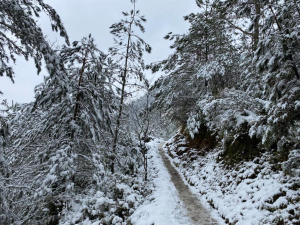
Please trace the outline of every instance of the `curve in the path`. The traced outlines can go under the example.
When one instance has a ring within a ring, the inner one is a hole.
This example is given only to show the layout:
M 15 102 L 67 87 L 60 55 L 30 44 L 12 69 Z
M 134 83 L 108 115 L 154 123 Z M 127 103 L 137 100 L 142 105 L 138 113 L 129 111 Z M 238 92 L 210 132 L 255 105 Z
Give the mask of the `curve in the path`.
M 162 147 L 164 143 L 162 143 L 159 147 L 159 151 L 164 163 L 164 164 L 171 176 L 171 180 L 176 188 L 179 194 L 179 197 L 186 207 L 188 214 L 188 215 L 194 223 L 196 225 L 214 225 L 218 224 L 216 221 L 211 218 L 210 214 L 201 204 L 198 200 L 196 195 L 195 195 L 191 192 L 189 188 L 183 181 L 180 175 L 176 169 L 172 166 L 169 160 L 165 154 L 164 153 L 163 147 Z

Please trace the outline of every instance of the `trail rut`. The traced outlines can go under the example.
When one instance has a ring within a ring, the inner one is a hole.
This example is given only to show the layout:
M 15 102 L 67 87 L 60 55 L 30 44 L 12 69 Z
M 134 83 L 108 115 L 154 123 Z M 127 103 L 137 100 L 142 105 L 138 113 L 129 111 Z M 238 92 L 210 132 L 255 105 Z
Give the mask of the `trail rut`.
M 187 210 L 189 216 L 192 222 L 196 225 L 214 225 L 218 224 L 215 220 L 211 218 L 210 214 L 201 204 L 197 198 L 197 196 L 192 193 L 189 188 L 183 181 L 177 170 L 172 166 L 169 160 L 164 153 L 164 151 L 162 147 L 164 143 L 162 143 L 159 147 L 160 156 L 161 156 L 165 166 L 170 174 L 171 176 L 171 180 L 176 188 L 179 194 L 179 197 L 184 204 Z

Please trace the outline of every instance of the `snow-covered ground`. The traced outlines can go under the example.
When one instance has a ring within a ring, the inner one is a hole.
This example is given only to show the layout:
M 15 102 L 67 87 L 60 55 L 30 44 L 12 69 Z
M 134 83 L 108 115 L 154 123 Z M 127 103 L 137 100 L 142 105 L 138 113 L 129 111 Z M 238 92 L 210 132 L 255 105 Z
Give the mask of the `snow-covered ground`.
M 169 174 L 163 163 L 158 150 L 159 140 L 155 140 L 148 143 L 149 151 L 148 155 L 149 159 L 148 163 L 149 167 L 149 185 L 152 190 L 152 192 L 147 198 L 144 203 L 135 211 L 131 217 L 131 222 L 135 225 L 153 225 L 151 224 L 160 225 L 190 225 L 187 213 L 181 201 L 179 200 L 178 193 L 172 182 Z
M 93 190 L 85 195 L 77 196 L 72 203 L 72 207 L 67 212 L 63 212 L 60 224 L 65 225 L 79 224 L 82 225 L 100 225 L 104 224 L 125 225 L 129 224 L 138 225 L 192 225 L 184 205 L 179 198 L 179 194 L 175 187 L 159 153 L 158 147 L 162 142 L 156 139 L 146 144 L 148 148 L 148 183 L 142 180 L 138 180 L 136 184 L 131 186 L 125 183 L 116 183 L 116 189 L 123 192 L 123 197 L 116 202 L 113 198 L 109 198 L 102 192 Z M 124 219 L 119 217 L 117 211 L 121 209 L 125 209 L 121 211 L 126 213 L 128 208 L 131 217 Z M 102 214 L 103 220 L 93 215 L 98 215 L 105 210 Z M 144 193 L 140 192 L 144 189 Z
M 300 182 L 299 177 L 291 177 L 280 171 L 272 169 L 272 165 L 268 161 L 268 156 L 267 154 L 250 162 L 245 162 L 241 163 L 234 168 L 227 167 L 216 161 L 221 149 L 217 149 L 204 155 L 199 153 L 199 150 L 192 149 L 187 150 L 185 146 L 185 139 L 181 136 L 169 140 L 165 147 L 166 152 L 170 157 L 174 164 L 181 173 L 194 192 L 197 193 L 204 206 L 212 208 L 212 215 L 221 223 L 220 218 L 228 224 L 241 225 L 275 224 L 279 225 L 290 224 L 300 224 L 300 192 L 299 188 Z

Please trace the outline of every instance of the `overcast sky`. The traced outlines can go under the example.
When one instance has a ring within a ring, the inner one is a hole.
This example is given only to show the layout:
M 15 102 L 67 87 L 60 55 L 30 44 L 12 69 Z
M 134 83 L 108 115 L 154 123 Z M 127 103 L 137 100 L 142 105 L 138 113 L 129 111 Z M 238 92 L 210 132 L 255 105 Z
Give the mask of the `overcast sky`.
M 114 23 L 119 21 L 122 17 L 121 11 L 129 11 L 131 8 L 130 0 L 43 0 L 56 10 L 60 16 L 65 26 L 71 41 L 80 40 L 82 37 L 87 36 L 91 33 L 95 40 L 99 49 L 106 52 L 113 43 L 112 36 L 109 32 L 109 27 Z M 162 38 L 169 32 L 180 33 L 185 33 L 188 29 L 189 25 L 182 17 L 188 14 L 199 11 L 194 0 L 137 0 L 137 9 L 141 9 L 141 14 L 145 15 L 147 22 L 145 25 L 146 31 L 143 35 L 143 39 L 150 44 L 153 49 L 151 55 L 145 55 L 145 61 L 148 63 L 165 59 L 172 51 L 169 47 L 171 43 Z M 29 62 L 19 58 L 14 68 L 15 72 L 15 85 L 6 77 L 0 77 L 0 89 L 4 94 L 4 98 L 21 103 L 29 102 L 34 100 L 34 87 L 43 81 L 43 77 L 47 73 L 44 71 L 38 76 L 32 60 Z M 63 44 L 63 39 L 51 31 L 49 19 L 44 15 L 39 19 L 39 23 L 50 41 L 59 44 Z M 147 72 L 148 79 L 153 82 L 160 74 L 153 75 L 149 72 Z

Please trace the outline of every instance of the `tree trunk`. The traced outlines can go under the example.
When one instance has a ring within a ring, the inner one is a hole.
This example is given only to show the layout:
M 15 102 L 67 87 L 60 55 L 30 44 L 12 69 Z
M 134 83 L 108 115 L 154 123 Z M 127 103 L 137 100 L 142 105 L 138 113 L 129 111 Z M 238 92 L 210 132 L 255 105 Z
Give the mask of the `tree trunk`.
M 147 181 L 147 172 L 148 164 L 147 160 L 147 156 L 145 153 L 144 159 L 144 163 L 145 175 L 144 180 Z
M 79 106 L 80 94 L 79 95 L 82 79 L 85 67 L 88 51 L 88 49 L 86 49 L 86 52 L 83 60 L 83 64 L 79 75 L 80 75 L 78 83 L 77 94 L 76 99 L 76 103 L 75 107 L 73 120 L 76 121 L 76 118 L 79 110 Z M 75 138 L 74 137 L 74 131 L 72 131 L 71 135 L 71 139 Z
M 285 60 L 287 60 L 291 62 L 290 66 L 294 74 L 297 79 L 300 79 L 300 75 L 299 74 L 298 69 L 293 60 L 293 56 L 289 52 L 288 42 L 286 38 L 286 37 L 283 36 L 282 44 L 283 52 L 285 56 Z M 284 33 L 289 34 L 289 31 L 287 30 L 284 31 L 284 30 L 281 26 L 271 6 L 269 6 L 270 9 L 275 19 L 276 23 L 278 27 L 278 29 L 282 36 Z
M 259 37 L 259 20 L 261 12 L 261 9 L 260 0 L 254 0 L 255 6 L 255 20 L 254 25 L 253 42 L 253 51 L 256 51 L 258 47 Z
M 123 106 L 125 93 L 126 79 L 127 74 L 127 70 L 129 54 L 130 45 L 131 33 L 132 22 L 130 23 L 128 40 L 126 53 L 125 64 L 124 72 L 122 76 L 122 83 L 121 96 L 119 110 L 116 125 L 114 140 L 113 145 L 113 149 L 112 154 L 113 154 L 111 158 L 112 162 L 111 167 L 111 172 L 114 173 L 115 171 L 115 167 L 114 163 L 116 150 L 117 146 L 119 129 L 120 129 L 120 123 L 123 110 Z

